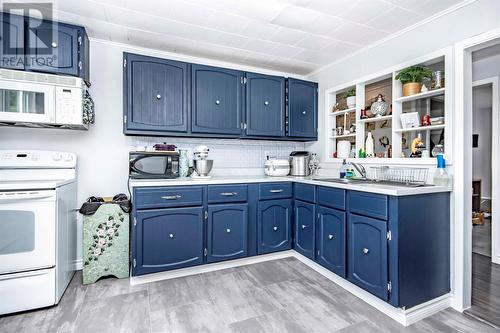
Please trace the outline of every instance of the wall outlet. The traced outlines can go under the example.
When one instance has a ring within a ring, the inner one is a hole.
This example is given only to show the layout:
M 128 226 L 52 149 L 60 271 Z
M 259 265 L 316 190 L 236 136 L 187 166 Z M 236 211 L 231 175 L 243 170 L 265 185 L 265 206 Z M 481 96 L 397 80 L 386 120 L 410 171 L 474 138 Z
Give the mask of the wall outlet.
M 264 154 L 265 160 L 269 160 L 271 156 L 270 157 L 270 152 L 268 151 L 264 151 Z

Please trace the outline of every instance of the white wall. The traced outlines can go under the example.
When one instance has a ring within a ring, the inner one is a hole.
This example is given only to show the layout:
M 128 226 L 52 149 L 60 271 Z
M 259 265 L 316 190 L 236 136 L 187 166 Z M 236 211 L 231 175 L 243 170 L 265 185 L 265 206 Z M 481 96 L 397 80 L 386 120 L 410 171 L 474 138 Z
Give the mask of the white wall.
M 466 6 L 424 24 L 413 30 L 408 31 L 375 46 L 362 50 L 356 54 L 334 63 L 311 75 L 307 78 L 319 82 L 319 126 L 318 130 L 319 138 L 318 142 L 305 145 L 308 149 L 316 151 L 324 161 L 325 144 L 327 137 L 324 126 L 325 104 L 325 90 L 389 68 L 452 45 L 459 41 L 500 26 L 500 0 L 478 0 Z M 323 163 L 321 167 L 337 169 L 339 164 Z
M 183 57 L 177 54 L 159 53 L 152 50 L 140 49 L 98 41 L 92 41 L 90 46 L 91 72 L 92 85 L 90 91 L 96 106 L 96 123 L 87 131 L 78 131 L 55 129 L 39 129 L 15 127 L 0 127 L 0 149 L 37 149 L 76 152 L 78 157 L 78 201 L 79 205 L 90 195 L 109 196 L 119 193 L 127 193 L 128 165 L 128 153 L 131 148 L 165 141 L 191 150 L 195 146 L 202 143 L 211 147 L 211 156 L 214 160 L 213 174 L 219 175 L 230 174 L 263 174 L 264 152 L 268 152 L 273 156 L 287 157 L 292 150 L 304 150 L 304 143 L 267 141 L 163 138 L 133 137 L 123 135 L 122 130 L 123 107 L 122 100 L 122 55 L 124 51 L 157 56 L 174 59 L 203 63 L 202 59 Z M 224 63 L 217 63 L 212 61 L 207 64 L 238 68 L 242 67 Z M 79 223 L 78 253 L 80 258 L 81 238 L 81 222 Z M 265 71 L 260 72 L 281 75 L 287 74 Z M 252 72 L 258 70 L 251 67 Z

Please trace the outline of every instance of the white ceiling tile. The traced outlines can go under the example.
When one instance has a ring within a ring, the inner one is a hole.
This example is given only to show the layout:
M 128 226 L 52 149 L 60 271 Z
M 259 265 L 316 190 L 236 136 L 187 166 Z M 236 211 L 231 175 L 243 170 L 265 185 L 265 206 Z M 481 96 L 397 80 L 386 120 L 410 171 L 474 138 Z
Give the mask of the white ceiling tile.
M 344 42 L 365 46 L 366 45 L 374 42 L 377 40 L 388 36 L 388 33 L 374 28 L 370 28 L 365 26 L 353 23 L 348 23 L 341 27 L 336 33 L 338 38 Z
M 332 39 L 324 37 L 311 35 L 306 37 L 294 45 L 298 47 L 299 47 L 313 51 L 315 50 L 317 51 L 332 43 Z
M 53 0 L 57 15 L 62 21 L 86 26 L 90 37 L 121 42 L 149 48 L 243 64 L 300 74 L 306 74 L 324 65 L 346 56 L 361 48 L 458 3 L 463 0 L 237 0 L 90 0 L 69 1 L 64 0 Z

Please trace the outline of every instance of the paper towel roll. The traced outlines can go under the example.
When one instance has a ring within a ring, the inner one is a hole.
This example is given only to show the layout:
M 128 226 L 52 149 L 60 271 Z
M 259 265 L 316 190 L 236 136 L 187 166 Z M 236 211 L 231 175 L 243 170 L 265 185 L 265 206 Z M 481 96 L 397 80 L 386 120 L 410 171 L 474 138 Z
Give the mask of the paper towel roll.
M 349 158 L 350 153 L 351 149 L 351 143 L 348 141 L 344 141 L 339 141 L 337 144 L 337 158 L 341 158 L 344 159 Z

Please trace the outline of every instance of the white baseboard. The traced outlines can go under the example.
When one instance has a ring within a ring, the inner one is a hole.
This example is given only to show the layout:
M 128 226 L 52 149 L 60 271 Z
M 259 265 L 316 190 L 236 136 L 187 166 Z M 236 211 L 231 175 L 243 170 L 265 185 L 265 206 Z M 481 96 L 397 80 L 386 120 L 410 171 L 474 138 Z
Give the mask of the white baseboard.
M 130 284 L 135 285 L 192 275 L 236 267 L 290 257 L 294 257 L 314 270 L 348 291 L 368 304 L 404 326 L 408 326 L 420 320 L 430 316 L 450 307 L 451 303 L 452 295 L 448 294 L 442 296 L 406 310 L 401 308 L 397 308 L 371 294 L 341 277 L 333 273 L 315 262 L 293 250 L 286 251 L 233 260 L 229 261 L 198 266 L 157 273 L 148 274 L 142 276 L 130 277 Z
M 74 261 L 73 262 L 73 266 L 74 270 L 82 270 L 83 264 L 83 263 L 82 259 L 78 259 Z
M 500 265 L 500 255 L 495 255 L 497 256 L 492 256 L 492 263 Z
M 178 269 L 170 271 L 148 274 L 140 276 L 130 276 L 130 284 L 135 285 L 147 283 L 181 277 L 214 271 L 231 268 L 252 264 L 273 260 L 291 257 L 295 251 L 291 250 L 261 255 L 251 257 L 203 265 L 192 267 Z

